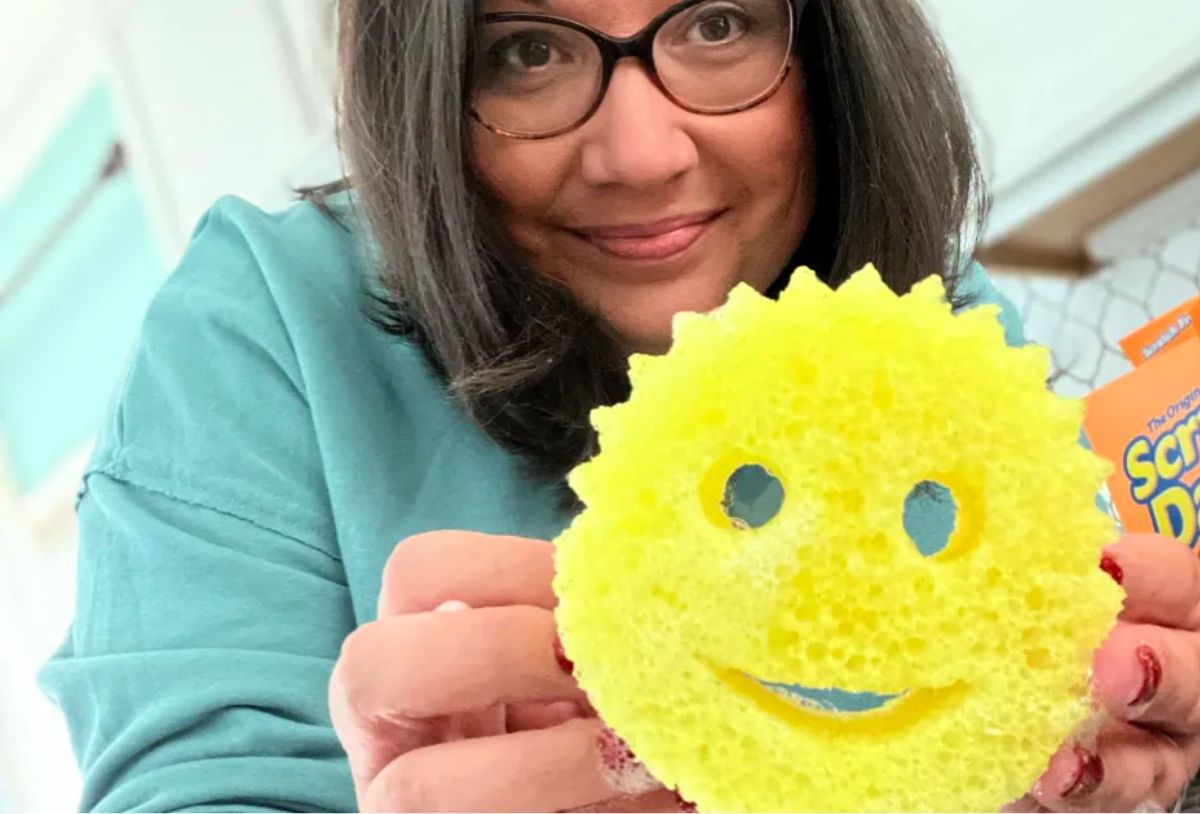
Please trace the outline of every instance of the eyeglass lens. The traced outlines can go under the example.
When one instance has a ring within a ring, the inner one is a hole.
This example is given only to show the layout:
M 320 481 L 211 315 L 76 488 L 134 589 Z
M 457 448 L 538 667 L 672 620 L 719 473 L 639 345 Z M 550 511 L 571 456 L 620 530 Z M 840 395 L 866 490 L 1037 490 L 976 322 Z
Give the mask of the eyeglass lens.
M 740 109 L 774 88 L 789 58 L 792 39 L 790 6 L 787 0 L 707 0 L 680 10 L 663 24 L 653 39 L 653 65 L 665 90 L 681 105 L 696 112 L 716 114 Z M 526 19 L 490 21 L 481 24 L 473 82 L 473 107 L 477 116 L 491 126 L 517 135 L 535 135 L 559 131 L 580 123 L 594 107 L 604 84 L 604 63 L 599 46 L 587 33 L 555 21 Z

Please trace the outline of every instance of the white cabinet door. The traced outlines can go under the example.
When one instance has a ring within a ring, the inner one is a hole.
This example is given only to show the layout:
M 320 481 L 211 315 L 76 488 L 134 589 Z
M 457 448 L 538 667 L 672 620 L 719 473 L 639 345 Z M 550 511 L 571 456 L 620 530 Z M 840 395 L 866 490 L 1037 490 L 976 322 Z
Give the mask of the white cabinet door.
M 981 144 L 995 201 L 988 236 L 998 238 L 1028 218 L 1142 152 L 1200 114 L 1200 3 L 1195 0 L 1009 0 L 1000 3 L 973 0 L 920 0 L 947 44 L 981 137 Z
M 312 34 L 301 22 L 307 14 L 319 15 L 320 3 L 309 0 L 104 0 L 99 7 L 119 98 L 128 127 L 132 161 L 145 182 L 172 250 L 181 248 L 196 220 L 218 196 L 232 192 L 271 208 L 287 201 L 286 182 L 294 176 L 295 164 L 332 139 L 332 97 L 319 89 L 314 42 L 297 41 Z

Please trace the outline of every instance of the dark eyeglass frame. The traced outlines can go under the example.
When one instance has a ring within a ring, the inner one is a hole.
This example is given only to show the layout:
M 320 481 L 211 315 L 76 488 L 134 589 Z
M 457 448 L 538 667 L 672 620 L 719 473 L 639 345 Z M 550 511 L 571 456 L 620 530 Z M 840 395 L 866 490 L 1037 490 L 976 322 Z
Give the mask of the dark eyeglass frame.
M 734 114 L 757 106 L 775 94 L 785 81 L 792 67 L 799 19 L 808 0 L 785 0 L 789 13 L 789 29 L 788 56 L 772 84 L 755 98 L 732 108 L 713 111 L 688 105 L 673 94 L 661 79 L 654 61 L 654 40 L 658 33 L 673 17 L 708 0 L 682 0 L 661 13 L 639 32 L 627 38 L 614 38 L 572 19 L 551 15 L 520 12 L 500 12 L 483 15 L 482 22 L 535 22 L 565 27 L 585 35 L 596 45 L 602 59 L 602 78 L 593 104 L 577 121 L 543 134 L 532 135 L 504 129 L 488 122 L 479 113 L 472 102 L 470 112 L 472 117 L 488 130 L 505 137 L 523 140 L 538 140 L 551 138 L 572 131 L 587 122 L 603 103 L 616 66 L 621 59 L 634 58 L 641 63 L 660 92 L 680 108 L 697 114 L 717 116 Z

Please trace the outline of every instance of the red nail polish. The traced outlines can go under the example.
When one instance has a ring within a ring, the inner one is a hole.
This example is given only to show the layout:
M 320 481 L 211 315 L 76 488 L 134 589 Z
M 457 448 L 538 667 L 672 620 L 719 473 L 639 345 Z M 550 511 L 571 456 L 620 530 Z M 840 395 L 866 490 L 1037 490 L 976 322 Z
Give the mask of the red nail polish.
M 675 801 L 679 811 L 685 814 L 695 814 L 698 810 L 695 804 L 682 797 L 677 790 L 674 793 Z
M 1143 675 L 1142 683 L 1130 705 L 1136 707 L 1150 702 L 1158 691 L 1162 678 L 1162 666 L 1156 652 L 1149 645 L 1141 645 L 1136 649 L 1135 654 Z
M 1104 780 L 1104 766 L 1099 756 L 1076 745 L 1075 751 L 1078 762 L 1078 766 L 1061 793 L 1059 797 L 1077 799 L 1088 797 L 1096 791 Z
M 567 675 L 573 675 L 574 671 L 574 663 L 566 654 L 560 638 L 556 633 L 553 645 L 554 653 L 557 664 Z
M 1123 570 L 1112 556 L 1105 554 L 1102 558 L 1100 564 L 1100 568 L 1112 577 L 1113 580 L 1119 585 L 1123 584 L 1124 575 Z

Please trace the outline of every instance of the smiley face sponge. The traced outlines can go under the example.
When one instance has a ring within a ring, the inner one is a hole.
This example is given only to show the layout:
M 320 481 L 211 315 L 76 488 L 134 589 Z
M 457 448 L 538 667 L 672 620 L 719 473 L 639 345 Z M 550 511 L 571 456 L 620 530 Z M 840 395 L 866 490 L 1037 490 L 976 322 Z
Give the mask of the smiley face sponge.
M 570 476 L 586 508 L 557 542 L 557 614 L 564 645 L 594 706 L 658 778 L 706 811 L 995 810 L 1026 792 L 1057 748 L 1088 715 L 1089 660 L 1119 612 L 1121 590 L 1097 568 L 1101 548 L 1115 537 L 1112 522 L 1094 503 L 1109 466 L 1078 443 L 1082 406 L 1046 390 L 1047 353 L 1038 347 L 1006 348 L 994 306 L 952 315 L 940 279 L 930 278 L 898 298 L 869 266 L 834 291 L 801 269 L 777 302 L 741 285 L 713 315 L 677 317 L 673 349 L 663 357 L 634 357 L 630 401 L 594 414 L 602 452 Z M 940 550 L 924 550 L 909 536 L 905 508 L 919 483 L 947 491 L 955 511 L 953 532 Z M 757 478 L 760 516 L 749 520 L 736 512 L 738 479 L 747 472 Z

